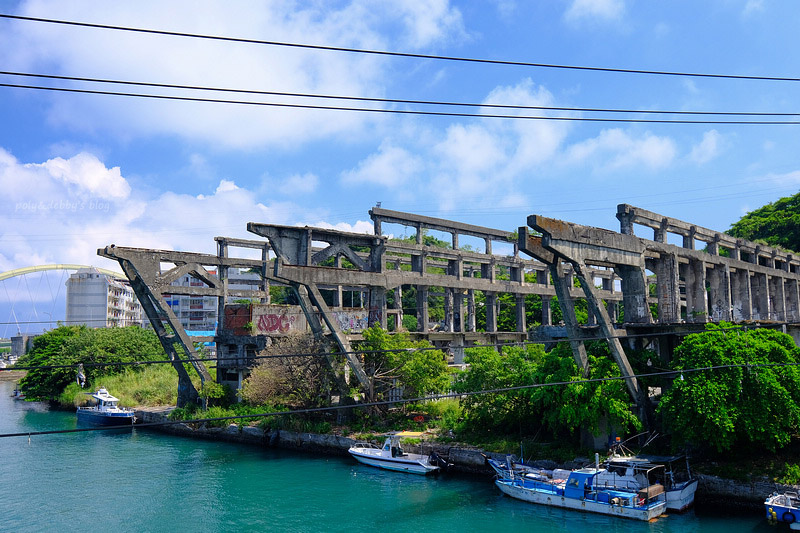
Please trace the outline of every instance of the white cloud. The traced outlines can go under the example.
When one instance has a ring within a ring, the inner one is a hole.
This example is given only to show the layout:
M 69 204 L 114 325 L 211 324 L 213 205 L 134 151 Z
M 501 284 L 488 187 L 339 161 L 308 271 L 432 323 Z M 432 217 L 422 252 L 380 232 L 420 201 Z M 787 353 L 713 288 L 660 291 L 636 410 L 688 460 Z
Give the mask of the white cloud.
M 634 137 L 631 133 L 616 129 L 603 130 L 598 137 L 586 140 L 571 146 L 567 152 L 569 164 L 588 163 L 592 165 L 596 171 L 605 172 L 624 168 L 643 167 L 654 169 L 664 168 L 674 160 L 677 150 L 674 141 L 666 137 L 660 137 L 648 132 L 639 138 Z
M 445 211 L 453 208 L 466 199 L 485 201 L 500 206 L 515 206 L 526 200 L 516 186 L 524 180 L 530 180 L 531 173 L 554 158 L 570 127 L 567 123 L 541 120 L 517 120 L 487 119 L 453 124 L 444 129 L 398 128 L 390 140 L 384 141 L 378 151 L 363 159 L 356 168 L 343 174 L 342 179 L 347 184 L 365 184 L 380 185 L 392 190 L 409 192 L 415 198 L 436 203 L 437 208 Z M 500 86 L 491 91 L 483 103 L 528 106 L 552 106 L 554 98 L 544 87 L 538 86 L 528 78 L 513 86 Z M 530 110 L 515 110 L 503 109 L 502 114 L 529 114 Z M 497 113 L 497 108 L 485 107 L 485 113 Z M 536 115 L 545 115 L 546 111 L 537 111 Z
M 376 184 L 392 189 L 402 188 L 408 182 L 415 179 L 423 168 L 423 161 L 402 147 L 395 146 L 388 142 L 383 142 L 376 153 L 371 155 L 364 160 L 355 169 L 342 173 L 342 181 L 346 184 Z
M 17 70 L 113 79 L 225 88 L 380 97 L 385 89 L 387 59 L 376 56 L 214 41 L 36 23 L 11 24 L 9 35 L 0 36 L 0 61 Z M 250 39 L 377 49 L 399 48 L 401 43 L 416 47 L 465 38 L 461 14 L 445 0 L 386 2 L 378 4 L 365 0 L 342 3 L 217 3 L 174 0 L 167 6 L 155 0 L 125 2 L 26 0 L 16 10 L 22 15 Z M 51 122 L 68 129 L 107 133 L 122 139 L 157 134 L 197 140 L 223 148 L 249 148 L 270 145 L 286 147 L 348 133 L 353 134 L 384 118 L 366 113 L 349 113 L 276 107 L 214 104 L 71 94 L 49 94 L 44 97 Z M 326 104 L 287 97 L 147 89 L 149 93 L 280 103 Z M 3 40 L 15 45 L 3 47 Z
M 306 173 L 301 175 L 299 174 L 291 176 L 282 181 L 278 188 L 279 191 L 285 195 L 296 196 L 313 193 L 318 188 L 318 177 L 312 173 Z
M 246 231 L 247 221 L 286 224 L 312 216 L 312 212 L 291 203 L 262 204 L 254 192 L 238 186 L 231 180 L 222 179 L 212 195 L 193 195 L 168 191 L 149 196 L 132 189 L 118 167 L 109 168 L 92 154 L 80 153 L 67 159 L 58 158 L 44 163 L 24 164 L 0 147 L 0 187 L 4 192 L 7 209 L 0 211 L 0 238 L 4 244 L 0 254 L 0 271 L 39 264 L 70 263 L 114 267 L 96 255 L 97 249 L 113 243 L 120 246 L 184 250 L 215 253 L 215 236 L 222 235 L 252 239 L 258 238 Z M 102 187 L 101 176 L 110 181 L 112 193 Z
M 701 142 L 693 147 L 689 157 L 693 161 L 700 164 L 704 164 L 710 161 L 719 155 L 721 141 L 722 141 L 721 135 L 715 130 L 710 130 L 705 133 Z
M 764 4 L 763 0 L 747 0 L 747 1 L 743 10 L 743 16 L 748 16 L 760 12 L 764 12 Z
M 591 21 L 604 20 L 612 21 L 621 19 L 625 11 L 625 4 L 624 0 L 573 0 L 565 13 L 565 17 L 567 21 L 572 22 L 587 20 Z

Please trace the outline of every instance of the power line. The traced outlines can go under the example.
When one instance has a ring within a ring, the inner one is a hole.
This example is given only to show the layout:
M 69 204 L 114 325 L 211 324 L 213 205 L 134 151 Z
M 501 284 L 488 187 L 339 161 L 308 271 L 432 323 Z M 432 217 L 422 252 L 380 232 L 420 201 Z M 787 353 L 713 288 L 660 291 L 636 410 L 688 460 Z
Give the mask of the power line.
M 633 378 L 641 378 L 665 376 L 669 375 L 675 377 L 685 374 L 723 369 L 740 368 L 754 369 L 759 368 L 772 368 L 800 366 L 800 363 L 762 363 L 754 364 L 746 363 L 742 364 L 719 365 L 686 369 L 680 369 L 640 374 L 626 377 L 620 376 L 541 383 L 504 387 L 475 391 L 454 392 L 399 400 L 388 400 L 353 404 L 270 412 L 199 419 L 179 420 L 173 420 L 126 425 L 27 432 L 0 434 L 0 438 L 71 433 L 93 431 L 116 430 L 123 428 L 140 427 L 150 427 L 183 424 L 202 424 L 212 422 L 231 421 L 252 418 L 262 418 L 334 411 L 356 408 L 361 408 L 422 402 L 482 395 L 558 386 L 593 383 L 602 383 Z
M 453 117 L 486 118 L 524 120 L 563 121 L 613 123 L 685 124 L 712 125 L 800 125 L 800 121 L 740 120 L 682 120 L 586 117 L 552 116 L 486 114 L 477 113 L 369 108 L 298 104 L 205 98 L 183 96 L 120 92 L 58 87 L 52 87 L 18 84 L 0 83 L 0 87 L 17 88 L 61 92 L 141 98 L 175 101 L 181 101 L 285 108 L 375 113 L 390 114 Z
M 157 364 L 166 364 L 200 362 L 249 361 L 268 359 L 277 359 L 299 357 L 322 357 L 367 354 L 414 352 L 439 350 L 446 351 L 441 348 L 433 346 L 424 347 L 387 349 L 367 349 L 346 351 L 279 354 L 260 355 L 237 357 L 215 357 L 168 360 L 149 360 L 106 362 L 79 362 L 57 365 L 17 366 L 0 368 L 0 372 L 7 371 L 53 370 L 75 368 L 82 364 L 84 368 L 115 366 L 141 366 Z M 658 332 L 595 337 L 597 336 L 557 338 L 558 339 L 483 344 L 459 347 L 466 350 L 480 348 L 498 348 L 523 347 L 531 345 L 572 342 L 606 341 L 610 339 L 628 339 L 667 336 L 676 336 L 683 337 L 694 334 L 734 331 L 747 331 L 749 326 L 733 326 L 712 330 L 691 331 L 675 332 Z M 754 329 L 773 329 L 779 325 L 757 325 Z
M 614 73 L 723 79 L 798 82 L 800 78 L 792 77 L 740 75 L 635 69 L 584 66 L 490 59 L 401 52 L 320 45 L 241 38 L 152 29 L 53 19 L 6 14 L 0 14 L 0 18 L 100 29 L 220 41 L 240 43 L 329 51 L 396 57 L 497 65 Z
M 45 74 L 8 71 L 0 71 L 0 75 L 38 78 L 59 80 L 146 87 L 229 93 L 340 100 L 383 103 L 485 108 L 582 112 L 605 113 L 644 114 L 728 116 L 798 116 L 800 113 L 768 112 L 735 112 L 635 109 L 598 108 L 580 107 L 519 105 L 442 101 L 367 97 L 272 91 L 228 88 L 135 81 Z

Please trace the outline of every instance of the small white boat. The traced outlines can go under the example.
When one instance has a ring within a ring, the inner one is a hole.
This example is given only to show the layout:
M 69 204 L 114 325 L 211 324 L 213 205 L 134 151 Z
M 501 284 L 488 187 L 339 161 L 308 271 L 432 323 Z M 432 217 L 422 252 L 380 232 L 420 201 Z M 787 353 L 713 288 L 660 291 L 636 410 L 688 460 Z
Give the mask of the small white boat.
M 96 405 L 82 407 L 78 407 L 76 412 L 78 421 L 98 425 L 123 425 L 127 424 L 132 425 L 135 421 L 134 412 L 132 409 L 124 408 L 118 406 L 119 399 L 109 394 L 105 388 L 101 388 L 93 393 L 86 393 L 96 400 Z
M 444 462 L 434 453 L 427 455 L 404 452 L 400 444 L 400 438 L 407 435 L 400 433 L 394 433 L 388 435 L 382 448 L 370 443 L 358 443 L 347 451 L 361 463 L 389 470 L 426 475 L 430 473 L 439 471 Z

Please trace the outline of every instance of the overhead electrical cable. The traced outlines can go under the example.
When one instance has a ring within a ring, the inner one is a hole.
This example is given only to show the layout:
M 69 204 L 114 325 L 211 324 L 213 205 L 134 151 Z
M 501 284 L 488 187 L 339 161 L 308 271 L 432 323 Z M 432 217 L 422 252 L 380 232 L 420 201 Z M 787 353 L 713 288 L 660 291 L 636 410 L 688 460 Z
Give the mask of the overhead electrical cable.
M 578 342 L 601 341 L 611 339 L 623 339 L 646 338 L 664 336 L 676 336 L 683 337 L 694 334 L 734 331 L 746 331 L 750 329 L 771 329 L 779 326 L 776 324 L 769 327 L 762 325 L 756 327 L 736 326 L 721 328 L 712 331 L 704 330 L 699 331 L 665 332 L 658 332 L 597 337 L 596 336 L 559 338 L 556 339 L 484 344 L 460 347 L 465 349 L 484 348 L 499 348 L 524 347 L 529 345 L 546 344 L 566 342 Z M 106 362 L 77 362 L 68 364 L 52 365 L 18 366 L 0 368 L 0 372 L 9 371 L 51 370 L 69 368 L 76 368 L 81 363 L 84 368 L 118 366 L 143 366 L 147 365 L 200 362 L 220 362 L 241 360 L 243 357 L 222 357 L 188 358 L 172 360 L 149 360 Z M 249 361 L 268 359 L 278 359 L 300 357 L 322 357 L 367 354 L 412 352 L 443 350 L 438 347 L 430 346 L 426 347 L 387 349 L 371 349 L 344 351 L 260 355 L 247 357 Z
M 100 29 L 159 35 L 250 44 L 329 51 L 408 58 L 509 66 L 616 73 L 705 78 L 768 81 L 799 82 L 800 78 L 794 77 L 745 75 L 689 72 L 635 69 L 555 64 L 482 58 L 475 58 L 366 49 L 276 41 L 232 37 L 132 27 L 16 15 L 0 13 L 0 18 Z
M 565 111 L 576 112 L 603 113 L 646 114 L 721 116 L 772 116 L 777 117 L 800 116 L 800 113 L 776 112 L 737 112 L 715 111 L 631 109 L 520 105 L 465 102 L 439 101 L 349 96 L 260 90 L 228 88 L 122 80 L 7 71 L 0 71 L 0 75 L 49 79 L 93 83 L 186 90 L 290 97 L 316 99 L 342 100 L 381 103 L 425 105 L 432 106 L 487 108 L 525 110 Z
M 127 425 L 25 432 L 0 434 L 0 438 L 20 437 L 93 431 L 116 430 L 123 428 L 134 428 L 184 424 L 200 424 L 215 422 L 305 414 L 360 408 L 424 402 L 452 398 L 457 398 L 526 390 L 530 389 L 590 383 L 599 383 L 624 380 L 631 378 L 642 378 L 664 376 L 676 377 L 691 373 L 734 368 L 744 368 L 751 369 L 800 366 L 800 363 L 745 363 L 670 370 L 634 375 L 628 377 L 620 376 L 531 384 L 472 391 L 456 392 L 405 399 L 400 399 L 321 407 L 228 416 L 185 420 L 173 420 Z
M 60 92 L 142 98 L 175 101 L 180 101 L 287 108 L 358 112 L 411 115 L 454 117 L 489 118 L 519 120 L 564 121 L 616 123 L 698 124 L 709 125 L 800 125 L 800 120 L 793 121 L 761 120 L 701 120 L 589 117 L 552 116 L 510 115 L 435 111 L 348 107 L 237 100 L 139 93 L 132 93 L 60 87 L 52 87 L 5 83 L 0 83 L 0 87 L 18 88 Z

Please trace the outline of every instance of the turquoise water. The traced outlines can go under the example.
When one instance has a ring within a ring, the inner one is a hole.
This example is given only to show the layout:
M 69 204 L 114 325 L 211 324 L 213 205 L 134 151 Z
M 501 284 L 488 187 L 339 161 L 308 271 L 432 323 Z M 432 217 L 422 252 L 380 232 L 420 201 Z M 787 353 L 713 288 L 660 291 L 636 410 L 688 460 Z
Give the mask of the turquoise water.
M 612 532 L 775 532 L 758 513 L 729 517 L 699 512 L 663 517 L 650 524 L 533 505 L 502 496 L 489 479 L 450 475 L 428 477 L 383 471 L 357 463 L 347 457 L 320 457 L 307 454 L 168 436 L 150 430 L 134 429 L 116 433 L 104 431 L 0 439 L 0 485 L 2 489 L 0 531 L 95 531 L 99 532 L 270 531 L 304 532 L 311 531 L 353 532 L 385 530 L 453 532 L 478 531 L 510 533 L 516 531 L 559 532 L 605 531 Z M 49 411 L 43 405 L 12 400 L 13 383 L 0 382 L 0 434 L 76 428 L 75 414 Z

